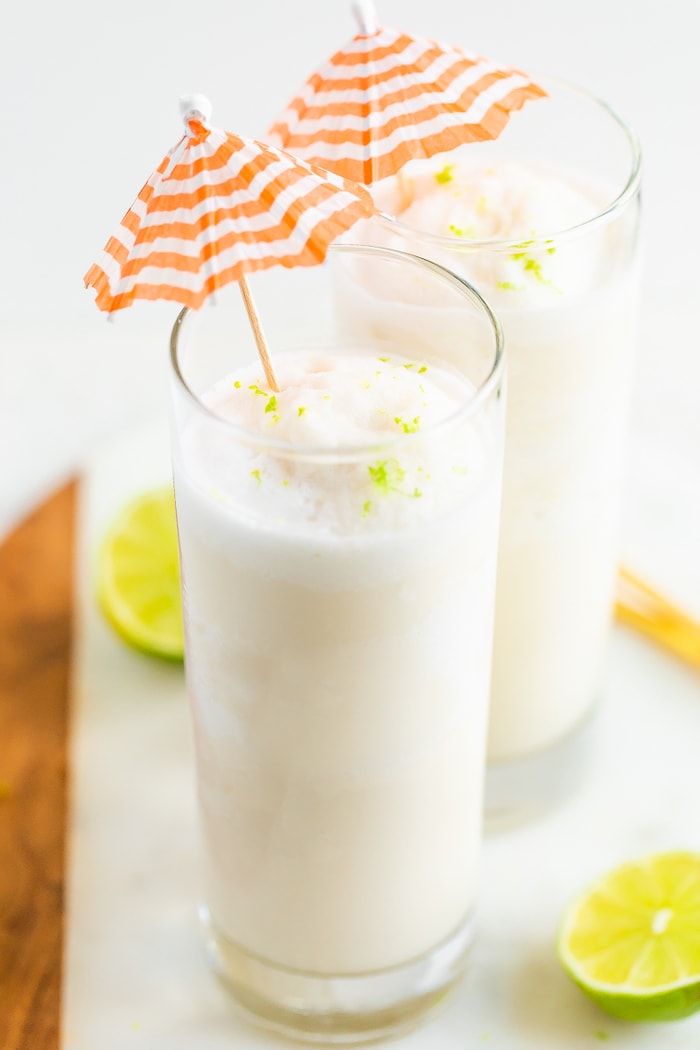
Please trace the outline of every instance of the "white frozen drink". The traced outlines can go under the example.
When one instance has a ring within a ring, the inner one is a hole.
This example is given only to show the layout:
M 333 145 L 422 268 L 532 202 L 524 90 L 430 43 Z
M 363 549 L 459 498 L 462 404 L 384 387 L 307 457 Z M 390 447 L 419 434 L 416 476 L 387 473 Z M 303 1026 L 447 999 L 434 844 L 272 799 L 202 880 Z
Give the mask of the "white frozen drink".
M 492 305 L 503 325 L 508 363 L 507 434 L 499 557 L 489 743 L 489 759 L 511 759 L 538 752 L 567 736 L 584 720 L 598 694 L 604 650 L 611 614 L 617 552 L 617 526 L 628 379 L 637 308 L 636 209 L 591 230 L 584 224 L 604 212 L 611 190 L 554 170 L 502 157 L 470 162 L 467 148 L 458 160 L 426 162 L 376 188 L 377 204 L 398 220 L 354 229 L 352 239 L 408 249 L 441 263 L 472 282 Z M 416 300 L 415 289 L 380 286 L 372 279 L 345 284 L 340 294 L 357 331 L 380 331 L 387 298 Z M 422 326 L 427 341 L 440 329 L 445 347 L 460 334 L 438 305 L 422 300 Z
M 232 945 L 277 967 L 323 975 L 353 975 L 390 968 L 425 955 L 469 923 L 476 893 L 500 478 L 499 401 L 488 411 L 465 416 L 461 408 L 476 392 L 459 373 L 401 355 L 335 352 L 280 355 L 277 362 L 281 391 L 272 395 L 255 366 L 244 367 L 218 382 L 200 399 L 209 410 L 190 417 L 175 449 L 174 468 L 184 590 L 188 684 L 193 704 L 208 905 L 214 930 Z

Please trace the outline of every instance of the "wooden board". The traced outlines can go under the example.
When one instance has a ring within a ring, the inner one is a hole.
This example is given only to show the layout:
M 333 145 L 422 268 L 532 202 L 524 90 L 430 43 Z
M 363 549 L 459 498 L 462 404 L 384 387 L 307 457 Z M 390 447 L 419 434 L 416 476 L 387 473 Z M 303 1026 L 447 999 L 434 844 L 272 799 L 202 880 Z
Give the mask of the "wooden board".
M 56 1050 L 59 1044 L 64 877 L 64 849 L 66 822 L 68 698 L 73 590 L 73 553 L 77 483 L 70 482 L 37 510 L 0 546 L 0 1050 Z

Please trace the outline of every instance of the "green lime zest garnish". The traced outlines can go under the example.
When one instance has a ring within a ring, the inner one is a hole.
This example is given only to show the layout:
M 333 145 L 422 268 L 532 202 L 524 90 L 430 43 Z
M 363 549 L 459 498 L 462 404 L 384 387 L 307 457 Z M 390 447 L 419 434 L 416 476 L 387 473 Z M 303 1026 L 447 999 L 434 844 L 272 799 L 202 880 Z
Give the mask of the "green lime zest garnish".
M 458 227 L 451 223 L 448 228 L 453 235 L 460 238 L 474 238 L 477 233 L 476 227 L 472 226 L 465 228 Z
M 533 258 L 531 257 L 526 259 L 524 266 L 525 272 L 532 272 L 535 278 L 540 282 L 544 282 L 544 277 L 542 273 L 542 268 L 541 263 Z
M 428 371 L 427 366 L 423 365 L 418 369 L 419 374 L 423 374 Z
M 302 417 L 307 410 L 307 406 L 300 406 L 298 407 L 298 411 L 297 413 L 298 417 Z
M 407 434 L 414 433 L 418 431 L 420 427 L 420 417 L 418 416 L 414 418 L 411 422 L 403 420 L 400 416 L 395 416 L 394 421 L 397 425 L 402 427 L 404 433 Z
M 515 261 L 523 262 L 524 271 L 531 274 L 538 282 L 560 292 L 551 281 L 545 278 L 542 269 L 542 264 L 535 258 L 524 251 L 512 254 L 511 258 Z
M 262 396 L 267 398 L 269 395 L 268 393 L 261 389 L 259 385 L 254 383 L 254 384 L 249 385 L 248 389 L 254 392 L 258 396 Z
M 388 363 L 390 359 L 389 357 L 379 357 L 377 358 L 380 362 L 387 363 Z
M 455 164 L 448 164 L 440 171 L 435 173 L 435 179 L 440 185 L 448 184 L 452 181 L 453 177 L 452 173 L 455 167 Z
M 239 389 L 241 388 L 241 383 L 239 380 L 235 380 L 237 381 L 234 381 L 234 388 Z
M 524 258 L 527 251 L 527 249 L 531 248 L 535 243 L 534 239 L 527 239 L 529 240 L 524 240 L 513 246 L 518 249 L 518 254 L 511 256 L 517 259 Z
M 388 495 L 390 491 L 401 491 L 398 487 L 405 479 L 405 471 L 394 457 L 378 462 L 375 466 L 369 466 L 368 469 L 371 480 L 378 489 L 384 495 Z
M 515 291 L 522 290 L 524 286 L 519 286 L 509 281 L 498 281 L 496 285 L 498 289 L 506 291 Z
M 260 469 L 255 469 L 250 472 L 251 476 L 257 480 L 258 484 L 262 484 L 262 478 Z
M 269 398 L 264 410 L 266 413 L 275 412 L 277 408 L 277 400 L 274 394 L 269 397 Z
M 371 510 L 372 504 L 370 500 L 364 501 L 363 508 L 362 517 L 365 518 L 367 517 Z

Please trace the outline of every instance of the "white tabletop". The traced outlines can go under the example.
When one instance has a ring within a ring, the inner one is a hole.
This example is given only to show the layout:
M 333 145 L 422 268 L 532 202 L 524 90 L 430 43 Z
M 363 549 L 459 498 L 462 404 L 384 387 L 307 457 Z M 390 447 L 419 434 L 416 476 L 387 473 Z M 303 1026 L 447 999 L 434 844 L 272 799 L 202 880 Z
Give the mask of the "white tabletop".
M 92 556 L 107 523 L 128 497 L 163 481 L 169 474 L 167 425 L 155 422 L 117 439 L 92 458 L 81 493 L 77 633 L 74 674 L 73 809 L 70 828 L 62 1050 L 279 1050 L 281 1044 L 238 1020 L 229 997 L 207 968 L 196 913 L 199 896 L 192 745 L 182 670 L 132 652 L 106 626 L 95 607 Z M 668 849 L 699 850 L 700 766 L 697 761 L 700 691 L 697 675 L 620 628 L 613 638 L 593 745 L 594 760 L 583 786 L 536 821 L 485 837 L 477 939 L 470 973 L 445 1012 L 418 1031 L 390 1044 L 402 1050 L 463 1050 L 483 1045 L 499 1050 L 590 1050 L 601 1040 L 627 1050 L 692 1050 L 700 1044 L 700 1016 L 666 1026 L 641 1026 L 613 1020 L 588 1001 L 561 971 L 554 950 L 557 925 L 571 898 L 605 871 L 625 861 Z M 669 570 L 682 584 L 681 556 L 666 559 Z

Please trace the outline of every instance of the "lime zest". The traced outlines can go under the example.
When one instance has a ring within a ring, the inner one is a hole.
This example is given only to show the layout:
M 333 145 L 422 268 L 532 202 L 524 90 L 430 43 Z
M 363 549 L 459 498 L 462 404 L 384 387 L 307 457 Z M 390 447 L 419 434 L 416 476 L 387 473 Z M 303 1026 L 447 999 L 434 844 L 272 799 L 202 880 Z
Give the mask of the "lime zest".
M 542 266 L 540 262 L 532 257 L 528 257 L 524 263 L 524 268 L 526 272 L 532 272 L 536 279 L 542 283 L 545 283 L 545 279 L 542 270 Z
M 250 471 L 250 475 L 256 480 L 259 485 L 262 483 L 262 477 L 260 469 L 255 469 Z
M 277 401 L 276 396 L 273 394 L 269 396 L 269 397 L 264 409 L 265 413 L 276 412 L 277 408 Z
M 241 388 L 241 383 L 239 380 L 235 380 L 233 384 L 234 388 L 239 389 Z
M 392 491 L 400 492 L 399 485 L 405 480 L 405 471 L 395 458 L 389 458 L 385 460 L 379 461 L 373 466 L 368 466 L 368 472 L 373 483 L 381 493 L 382 495 L 386 496 Z
M 394 422 L 404 430 L 402 431 L 406 434 L 416 433 L 420 428 L 420 417 L 418 416 L 411 421 L 405 421 L 399 416 L 394 416 Z
M 543 271 L 541 262 L 525 251 L 519 251 L 510 255 L 511 259 L 518 262 L 522 262 L 525 273 L 530 273 L 540 283 L 561 293 L 560 289 L 556 287 L 552 281 L 545 278 Z M 525 242 L 522 246 L 523 248 L 534 242 Z
M 453 172 L 455 168 L 455 164 L 446 164 L 441 170 L 435 173 L 434 177 L 437 183 L 441 185 L 449 184 L 453 179 Z
M 455 237 L 465 239 L 474 239 L 477 235 L 477 230 L 475 226 L 459 227 L 451 223 L 448 228 L 449 230 Z

